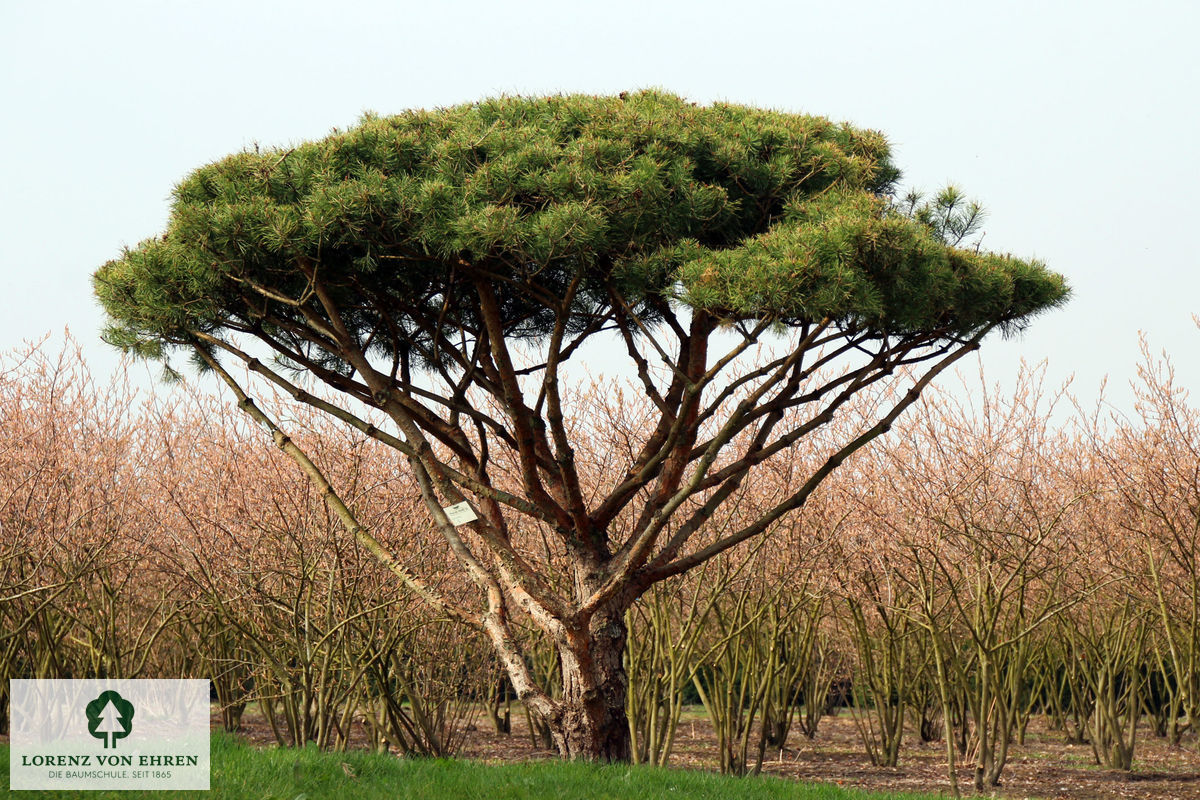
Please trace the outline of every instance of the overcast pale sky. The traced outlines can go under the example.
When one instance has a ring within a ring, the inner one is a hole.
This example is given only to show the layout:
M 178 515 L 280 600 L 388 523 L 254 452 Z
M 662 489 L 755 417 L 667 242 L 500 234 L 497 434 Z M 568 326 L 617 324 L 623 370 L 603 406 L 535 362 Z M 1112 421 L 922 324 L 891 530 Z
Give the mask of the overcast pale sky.
M 100 376 L 112 370 L 117 358 L 97 337 L 103 318 L 90 292 L 89 274 L 121 249 L 163 229 L 171 187 L 191 169 L 252 144 L 284 145 L 353 124 L 365 109 L 383 113 L 464 102 L 499 93 L 614 92 L 657 85 L 703 103 L 717 99 L 824 115 L 885 131 L 908 184 L 933 190 L 952 180 L 989 209 L 984 247 L 1042 259 L 1069 278 L 1075 293 L 1069 306 L 1035 321 L 1023 337 L 988 340 L 983 357 L 990 379 L 1006 381 L 1020 359 L 1047 360 L 1052 381 L 1076 374 L 1075 392 L 1090 401 L 1105 373 L 1111 376 L 1110 398 L 1125 407 L 1137 359 L 1138 331 L 1171 353 L 1187 386 L 1200 390 L 1200 336 L 1190 316 L 1200 310 L 1200 244 L 1192 221 L 1200 173 L 1200 62 L 1195 51 L 1200 9 L 1196 2 L 715 2 L 446 2 L 191 0 L 76 2 L 6 0 L 0 4 L 0 351 L 68 325 Z

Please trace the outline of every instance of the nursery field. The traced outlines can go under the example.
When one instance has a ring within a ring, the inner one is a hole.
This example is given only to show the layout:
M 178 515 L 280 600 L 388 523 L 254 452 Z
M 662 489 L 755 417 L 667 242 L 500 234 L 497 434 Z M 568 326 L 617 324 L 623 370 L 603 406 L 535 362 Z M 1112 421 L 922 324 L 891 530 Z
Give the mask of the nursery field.
M 1172 747 L 1163 742 L 1148 740 L 1139 753 L 1139 769 L 1129 772 L 1096 767 L 1089 745 L 1064 743 L 1061 732 L 1050 730 L 1048 720 L 1040 717 L 1032 722 L 1024 745 L 1017 746 L 1011 756 L 1002 785 L 987 792 L 987 796 L 1006 798 L 1044 798 L 1048 800 L 1117 800 L 1121 798 L 1147 798 L 1169 800 L 1200 797 L 1200 754 L 1193 748 Z M 942 748 L 936 743 L 906 748 L 903 761 L 895 767 L 874 766 L 864 754 L 851 712 L 844 710 L 824 720 L 820 731 L 812 739 L 798 737 L 764 759 L 762 773 L 798 781 L 872 793 L 872 797 L 881 796 L 946 796 L 949 789 Z M 473 761 L 490 764 L 555 761 L 556 756 L 532 744 L 523 713 L 514 715 L 510 734 L 497 734 L 490 724 L 481 724 L 466 733 L 459 756 Z M 717 739 L 702 707 L 686 707 L 681 714 L 681 729 L 671 764 L 682 769 L 716 771 Z M 264 748 L 275 744 L 268 727 L 257 714 L 243 718 L 244 738 Z M 970 775 L 964 770 L 959 781 L 969 785 Z M 352 745 L 363 744 L 356 737 Z
M 1193 29 L 1199 3 L 1085 19 L 889 12 L 722 8 L 701 15 L 603 5 L 576 21 L 559 8 L 389 15 L 379 0 L 333 15 L 290 8 L 256 19 L 217 0 L 139 14 L 67 15 L 80 35 L 24 3 L 12 41 L 68 70 L 59 75 L 14 47 L 25 126 L 10 126 L 12 242 L 0 265 L 13 313 L 0 314 L 0 770 L 0 797 L 262 800 L 560 800 L 1200 800 L 1200 275 L 1185 220 L 1197 148 L 1178 135 L 1200 121 L 1171 114 L 1193 69 L 1160 36 Z M 361 45 L 391 25 L 408 37 L 403 48 Z
M 1200 798 L 1200 755 L 1195 748 L 1172 747 L 1163 742 L 1147 741 L 1139 752 L 1139 768 L 1131 772 L 1097 767 L 1089 746 L 1064 742 L 1060 732 L 1048 730 L 1048 720 L 1042 718 L 1033 720 L 1024 745 L 1014 747 L 1001 786 L 988 789 L 985 796 L 1007 798 L 1043 798 L 1055 800 L 1116 800 L 1120 798 L 1157 798 L 1161 800 Z M 849 712 L 844 710 L 838 716 L 825 719 L 819 732 L 812 740 L 800 736 L 764 760 L 763 774 L 875 792 L 926 793 L 944 798 L 949 792 L 944 753 L 939 743 L 909 746 L 897 767 L 873 766 L 863 753 L 857 730 Z M 697 708 L 684 710 L 683 727 L 671 764 L 691 769 L 716 769 L 716 738 L 703 710 Z M 523 720 L 516 718 L 513 736 L 497 735 L 485 725 L 467 736 L 462 755 L 492 762 L 546 757 L 545 752 L 539 754 L 520 733 L 524 732 Z M 963 770 L 959 781 L 966 787 L 970 782 L 969 771 Z
M 807 503 L 759 539 L 725 549 L 692 571 L 652 586 L 609 629 L 620 639 L 621 716 L 633 765 L 723 773 L 762 788 L 761 774 L 866 790 L 1041 798 L 1200 798 L 1200 415 L 1173 386 L 1170 363 L 1147 356 L 1138 420 L 1081 412 L 1030 371 L 1005 395 L 985 388 L 971 401 L 936 391 L 880 444 L 857 453 Z M 440 594 L 471 602 L 472 592 L 417 505 L 411 476 L 367 442 L 293 410 L 296 434 L 394 559 L 386 565 L 334 519 L 322 496 L 233 409 L 200 394 L 136 404 L 124 386 L 96 387 L 78 358 L 32 352 L 0 377 L 0 678 L 201 677 L 213 683 L 215 729 L 270 751 L 233 750 L 235 758 L 294 764 L 325 758 L 406 770 L 474 770 L 479 762 L 542 762 L 563 754 L 553 723 L 519 700 L 510 674 L 480 632 L 438 612 L 395 576 L 420 572 Z M 592 427 L 576 458 L 596 487 L 614 480 L 605 459 L 642 435 L 638 409 L 612 387 L 596 383 L 578 398 L 579 425 Z M 817 440 L 767 462 L 770 480 L 745 484 L 697 535 L 715 538 L 773 504 L 825 457 Z M 552 698 L 570 686 L 556 643 L 533 624 L 512 627 L 523 671 Z M 563 552 L 534 525 L 510 534 L 564 586 L 572 577 Z M 251 788 L 261 798 L 321 794 L 269 782 Z M 566 782 L 582 766 L 512 767 Z M 371 753 L 408 756 L 405 761 L 372 761 Z M 7 719 L 7 683 L 0 685 L 0 709 Z
M 874 767 L 862 754 L 854 724 L 848 711 L 827 719 L 817 737 L 794 742 L 764 761 L 762 772 L 773 780 L 713 776 L 715 737 L 703 710 L 687 707 L 682 715 L 683 728 L 671 769 L 567 764 L 531 744 L 522 714 L 515 716 L 510 734 L 499 734 L 486 725 L 467 732 L 458 760 L 404 759 L 363 750 L 357 737 L 346 752 L 322 752 L 314 748 L 277 748 L 265 722 L 256 713 L 245 716 L 242 736 L 214 732 L 212 750 L 214 767 L 211 792 L 144 793 L 146 797 L 278 798 L 282 800 L 352 796 L 361 800 L 399 796 L 410 798 L 486 797 L 491 798 L 674 798 L 684 791 L 689 798 L 732 798 L 808 800 L 912 800 L 946 796 L 948 785 L 939 748 L 931 745 L 910 749 L 898 767 Z M 1039 718 L 1010 760 L 1003 785 L 988 792 L 988 797 L 1057 800 L 1179 799 L 1200 798 L 1200 753 L 1151 741 L 1141 750 L 1139 769 L 1129 772 L 1096 768 L 1088 746 L 1067 744 Z M 138 797 L 138 793 L 24 793 L 20 796 L 93 799 Z M 0 772 L 7 773 L 8 746 L 0 746 Z
M 838 786 L 806 784 L 766 777 L 742 780 L 690 770 L 621 765 L 605 766 L 552 760 L 496 765 L 464 760 L 426 759 L 398 759 L 387 755 L 357 751 L 329 753 L 312 749 L 255 748 L 236 738 L 220 734 L 214 737 L 212 783 L 210 792 L 19 792 L 20 797 L 75 798 L 82 800 L 192 798 L 214 800 L 323 800 L 327 798 L 433 800 L 481 798 L 492 800 L 605 800 L 609 798 L 638 798 L 642 800 L 733 800 L 932 800 L 936 795 L 867 792 Z M 8 747 L 0 745 L 0 771 L 8 773 Z

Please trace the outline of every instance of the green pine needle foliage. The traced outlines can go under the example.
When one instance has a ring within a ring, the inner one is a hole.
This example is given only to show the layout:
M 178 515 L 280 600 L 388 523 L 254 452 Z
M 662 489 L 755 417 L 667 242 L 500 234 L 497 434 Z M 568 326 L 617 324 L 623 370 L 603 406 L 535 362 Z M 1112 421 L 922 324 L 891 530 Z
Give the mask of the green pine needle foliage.
M 610 305 L 613 289 L 651 319 L 663 303 L 685 304 L 727 319 L 822 320 L 892 334 L 938 331 L 957 336 L 993 324 L 1015 327 L 1067 298 L 1066 281 L 1040 263 L 956 246 L 974 223 L 956 210 L 959 195 L 907 208 L 891 199 L 899 175 L 882 134 L 817 117 L 725 104 L 701 106 L 662 91 L 605 96 L 504 97 L 448 108 L 366 117 L 355 128 L 291 148 L 239 153 L 196 170 L 175 189 L 168 230 L 103 265 L 94 276 L 95 289 L 110 318 L 107 340 L 146 357 L 160 357 L 166 345 L 191 343 L 194 330 L 217 334 L 231 325 L 245 331 L 270 319 L 303 321 L 301 309 L 271 296 L 308 302 L 312 292 L 306 271 L 316 270 L 344 309 L 362 309 L 352 322 L 363 332 L 389 328 L 419 339 L 423 333 L 395 308 L 417 306 L 450 327 L 474 326 L 480 313 L 475 281 L 483 274 L 497 287 L 509 336 L 536 338 L 548 333 L 555 318 L 544 299 L 563 297 L 575 275 L 584 274 L 570 314 L 576 330 Z

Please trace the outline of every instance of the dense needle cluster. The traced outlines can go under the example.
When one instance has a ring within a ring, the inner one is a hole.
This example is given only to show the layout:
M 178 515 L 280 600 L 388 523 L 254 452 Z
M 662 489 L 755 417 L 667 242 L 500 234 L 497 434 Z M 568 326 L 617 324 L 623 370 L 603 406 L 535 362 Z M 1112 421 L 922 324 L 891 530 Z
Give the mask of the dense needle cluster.
M 1038 262 L 948 246 L 931 226 L 901 212 L 888 196 L 898 176 L 883 135 L 816 117 L 727 105 L 699 106 L 667 93 L 644 92 L 614 97 L 503 98 L 444 109 L 365 118 L 353 129 L 289 149 L 242 152 L 196 170 L 177 187 L 168 230 L 105 265 L 96 275 L 96 289 L 113 321 L 108 338 L 153 356 L 164 343 L 189 343 L 191 330 L 216 331 L 226 326 L 275 330 L 303 316 L 297 306 L 317 269 L 343 305 L 357 308 L 356 323 L 365 335 L 385 327 L 401 335 L 373 341 L 382 351 L 402 340 L 416 358 L 437 358 L 430 328 L 475 328 L 479 312 L 473 282 L 483 275 L 497 286 L 508 336 L 544 337 L 555 323 L 548 306 L 571 295 L 570 329 L 580 330 L 613 302 L 614 293 L 647 316 L 663 303 L 680 303 L 727 319 L 836 320 L 843 325 L 899 333 L 939 329 L 962 335 L 992 322 L 1015 323 L 1064 299 L 1065 282 Z M 572 293 L 567 288 L 582 270 L 582 284 Z

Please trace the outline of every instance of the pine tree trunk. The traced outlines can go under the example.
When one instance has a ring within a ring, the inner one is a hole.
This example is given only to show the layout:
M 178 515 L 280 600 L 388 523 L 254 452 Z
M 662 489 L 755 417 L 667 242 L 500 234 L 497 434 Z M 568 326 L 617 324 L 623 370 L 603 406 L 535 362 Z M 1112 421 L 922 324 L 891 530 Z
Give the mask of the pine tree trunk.
M 626 710 L 627 677 L 623 659 L 626 642 L 626 630 L 622 612 L 595 616 L 588 633 L 560 647 L 563 684 L 559 715 L 551 723 L 551 730 L 561 755 L 571 759 L 616 762 L 628 762 L 631 758 L 631 742 Z

